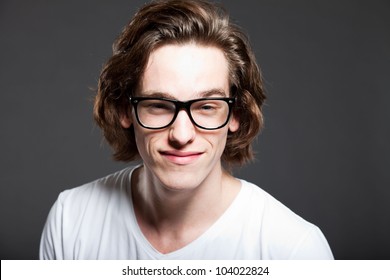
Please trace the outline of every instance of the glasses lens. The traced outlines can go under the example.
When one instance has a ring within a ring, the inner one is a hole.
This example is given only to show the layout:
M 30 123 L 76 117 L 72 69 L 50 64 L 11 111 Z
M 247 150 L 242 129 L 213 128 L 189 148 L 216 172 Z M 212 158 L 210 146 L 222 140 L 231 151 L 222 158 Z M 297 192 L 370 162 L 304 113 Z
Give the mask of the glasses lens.
M 229 106 L 227 102 L 223 100 L 216 100 L 210 99 L 208 100 L 200 100 L 193 103 L 192 104 L 190 109 L 192 117 L 194 121 L 197 125 L 207 129 L 215 129 L 225 125 L 228 120 L 229 116 Z
M 137 110 L 139 121 L 145 126 L 151 128 L 159 128 L 167 126 L 172 120 L 175 114 L 175 104 L 171 102 L 163 100 L 153 99 L 148 100 L 142 100 L 138 102 Z

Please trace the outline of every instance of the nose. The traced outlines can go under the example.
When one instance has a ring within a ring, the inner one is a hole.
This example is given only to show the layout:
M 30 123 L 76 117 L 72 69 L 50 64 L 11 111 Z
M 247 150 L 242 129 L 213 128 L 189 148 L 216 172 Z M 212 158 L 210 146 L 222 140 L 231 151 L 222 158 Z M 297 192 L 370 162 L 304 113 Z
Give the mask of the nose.
M 180 110 L 173 124 L 171 125 L 169 133 L 169 141 L 177 146 L 183 146 L 193 141 L 195 136 L 195 129 L 194 125 L 185 110 Z

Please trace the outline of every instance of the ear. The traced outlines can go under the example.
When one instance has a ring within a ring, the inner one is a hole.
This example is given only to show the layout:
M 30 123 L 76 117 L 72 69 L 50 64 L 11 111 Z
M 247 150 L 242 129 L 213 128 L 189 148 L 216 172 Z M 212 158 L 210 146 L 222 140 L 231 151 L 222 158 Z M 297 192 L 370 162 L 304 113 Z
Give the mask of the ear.
M 120 123 L 123 128 L 127 129 L 131 126 L 132 122 L 132 120 L 130 116 L 128 115 L 131 113 L 127 112 L 129 113 L 121 113 L 120 118 Z
M 229 123 L 228 127 L 230 132 L 236 132 L 239 128 L 240 124 L 239 126 L 239 119 L 233 114 L 229 122 Z

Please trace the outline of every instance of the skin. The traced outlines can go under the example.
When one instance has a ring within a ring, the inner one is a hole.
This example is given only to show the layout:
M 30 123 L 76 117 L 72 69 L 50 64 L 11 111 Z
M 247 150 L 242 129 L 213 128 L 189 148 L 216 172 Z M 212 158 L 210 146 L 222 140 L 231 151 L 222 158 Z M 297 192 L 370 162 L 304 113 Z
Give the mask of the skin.
M 239 121 L 233 116 L 225 127 L 210 131 L 203 130 L 194 126 L 185 111 L 180 111 L 175 121 L 170 127 L 159 130 L 151 130 L 143 128 L 137 123 L 134 112 L 121 116 L 121 124 L 125 129 L 134 126 L 136 144 L 145 165 L 134 172 L 132 179 L 134 207 L 138 223 L 144 235 L 155 249 L 162 253 L 167 253 L 180 249 L 194 240 L 207 230 L 224 212 L 232 202 L 240 190 L 240 182 L 223 170 L 221 163 L 221 156 L 225 147 L 228 131 L 235 132 L 239 127 Z M 217 48 L 192 44 L 183 45 L 166 45 L 152 51 L 139 88 L 138 96 L 149 96 L 166 97 L 183 101 L 205 97 L 229 97 L 229 87 L 228 63 L 222 51 Z

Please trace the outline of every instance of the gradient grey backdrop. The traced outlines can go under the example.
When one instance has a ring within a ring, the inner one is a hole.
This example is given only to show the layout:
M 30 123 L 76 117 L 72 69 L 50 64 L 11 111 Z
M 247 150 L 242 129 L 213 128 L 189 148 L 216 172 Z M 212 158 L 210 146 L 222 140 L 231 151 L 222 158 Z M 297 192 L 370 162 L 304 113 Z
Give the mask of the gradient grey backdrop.
M 291 1 L 287 0 L 249 1 L 227 1 L 221 1 L 230 12 L 233 19 L 247 30 L 265 78 L 268 98 L 265 108 L 266 128 L 256 143 L 257 161 L 235 174 L 256 183 L 306 219 L 316 224 L 322 229 L 338 259 L 390 259 L 390 177 L 389 172 L 390 106 L 390 5 L 388 0 L 360 1 Z M 0 131 L 1 135 L 0 180 L 0 259 L 37 259 L 40 234 L 49 210 L 59 192 L 103 176 L 124 166 L 111 160 L 109 147 L 101 144 L 101 134 L 91 118 L 93 93 L 88 89 L 95 86 L 101 66 L 110 55 L 112 42 L 134 12 L 144 1 L 98 1 L 0 0 Z

